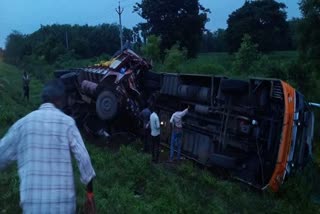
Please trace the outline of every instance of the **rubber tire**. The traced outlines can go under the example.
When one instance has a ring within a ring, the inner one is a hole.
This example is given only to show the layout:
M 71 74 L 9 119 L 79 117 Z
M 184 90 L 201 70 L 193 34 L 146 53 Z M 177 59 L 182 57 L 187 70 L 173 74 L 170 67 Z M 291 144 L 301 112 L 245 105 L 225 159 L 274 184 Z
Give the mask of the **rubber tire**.
M 54 76 L 55 78 L 59 78 L 64 75 L 72 72 L 72 70 L 58 70 L 54 71 Z
M 197 95 L 199 91 L 200 87 L 192 85 L 180 85 L 178 88 L 178 93 L 180 97 L 186 99 L 191 100 L 195 100 L 197 99 Z
M 178 88 L 178 93 L 179 97 L 184 98 L 188 97 L 187 96 L 187 93 L 188 85 L 180 85 Z
M 77 77 L 77 73 L 73 72 L 72 72 L 65 74 L 60 77 L 60 78 L 64 84 L 65 86 L 65 90 L 68 91 L 72 91 L 76 89 L 76 83 Z
M 198 94 L 197 95 L 197 101 L 202 102 L 209 103 L 210 101 L 210 95 L 211 93 L 210 88 L 205 87 L 201 87 L 199 90 Z
M 98 116 L 101 120 L 109 120 L 113 119 L 116 115 L 118 111 L 118 103 L 116 95 L 115 96 L 114 92 L 107 90 L 103 91 L 98 95 L 98 97 L 96 103 L 96 112 Z

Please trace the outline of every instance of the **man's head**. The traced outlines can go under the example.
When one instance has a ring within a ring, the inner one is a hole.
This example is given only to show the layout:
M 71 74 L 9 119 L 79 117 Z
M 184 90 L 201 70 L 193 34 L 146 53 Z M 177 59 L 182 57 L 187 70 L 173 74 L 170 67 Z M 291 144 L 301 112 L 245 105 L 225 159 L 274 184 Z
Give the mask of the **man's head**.
M 54 79 L 56 80 L 52 80 L 45 84 L 44 88 L 43 88 L 41 96 L 42 100 L 42 103 L 50 103 L 54 104 L 57 108 L 61 109 L 64 107 L 65 101 L 65 87 L 62 81 L 58 79 Z
M 151 112 L 154 112 L 158 114 L 159 112 L 159 111 L 158 107 L 154 105 L 150 105 L 149 108 Z

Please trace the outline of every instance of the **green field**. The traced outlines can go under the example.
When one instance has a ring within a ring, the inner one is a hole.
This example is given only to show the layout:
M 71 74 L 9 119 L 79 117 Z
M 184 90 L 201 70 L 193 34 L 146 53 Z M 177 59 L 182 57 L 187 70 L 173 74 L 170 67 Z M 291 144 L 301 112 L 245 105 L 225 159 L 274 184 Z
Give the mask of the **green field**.
M 139 142 L 135 144 L 121 147 L 119 151 L 110 150 L 92 145 L 91 139 L 86 139 L 88 150 L 91 156 L 93 165 L 97 173 L 97 177 L 94 182 L 94 191 L 98 213 L 320 213 L 319 195 L 320 191 L 318 181 L 320 173 L 319 168 L 311 164 L 302 172 L 288 180 L 277 194 L 269 192 L 259 192 L 246 185 L 227 178 L 222 178 L 207 170 L 201 170 L 191 162 L 186 161 L 178 165 L 170 165 L 166 163 L 152 164 L 150 155 L 141 153 Z M 21 71 L 0 61 L 0 82 L 5 86 L 0 88 L 0 138 L 9 127 L 19 118 L 38 107 L 39 103 L 39 94 L 42 86 L 41 82 L 32 77 L 31 84 L 31 99 L 29 103 L 22 101 L 21 88 Z M 7 170 L 0 172 L 0 213 L 21 213 L 19 206 L 19 180 L 17 176 L 16 166 L 12 165 Z M 188 62 L 184 66 L 194 64 L 205 64 L 205 62 L 211 62 L 217 66 L 227 70 L 232 61 L 232 57 L 223 54 L 208 54 L 202 55 L 196 60 Z M 79 181 L 79 176 L 76 172 L 76 184 L 78 199 L 78 213 L 82 213 L 85 192 L 85 188 Z M 288 54 L 282 56 L 287 59 Z M 275 56 L 275 60 L 280 59 Z

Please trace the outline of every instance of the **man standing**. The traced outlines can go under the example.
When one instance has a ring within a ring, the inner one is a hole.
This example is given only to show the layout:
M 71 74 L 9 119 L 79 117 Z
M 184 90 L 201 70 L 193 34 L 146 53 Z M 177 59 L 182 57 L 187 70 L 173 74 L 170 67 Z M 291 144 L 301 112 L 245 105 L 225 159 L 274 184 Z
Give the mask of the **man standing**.
M 150 126 L 151 130 L 152 146 L 152 160 L 157 163 L 159 162 L 160 144 L 160 123 L 159 118 L 157 114 L 157 111 L 154 106 L 151 109 L 152 114 L 150 116 Z
M 76 160 L 80 173 L 80 179 L 83 184 L 87 185 L 87 198 L 86 207 L 90 207 L 94 210 L 94 203 L 92 189 L 92 180 L 95 176 L 95 172 L 91 164 L 90 158 L 78 129 L 77 128 L 74 120 L 59 110 L 63 107 L 64 101 L 64 86 L 62 82 L 58 80 L 53 80 L 44 87 L 42 94 L 42 99 L 43 103 L 38 110 L 36 110 L 19 120 L 10 128 L 8 132 L 0 141 L 0 170 L 5 168 L 11 162 L 17 160 L 18 164 L 18 170 L 20 181 L 20 204 L 24 213 L 75 213 L 76 209 L 76 198 L 72 165 L 71 153 Z
M 172 133 L 170 147 L 170 162 L 172 162 L 174 157 L 174 150 L 176 146 L 177 148 L 177 160 L 180 160 L 181 152 L 181 148 L 182 144 L 181 144 L 183 128 L 182 125 L 182 119 L 188 112 L 189 107 L 182 111 L 178 111 L 174 113 L 173 114 L 170 120 L 170 122 L 172 125 Z
M 23 83 L 23 99 L 26 98 L 27 98 L 27 101 L 29 101 L 29 88 L 30 78 L 27 72 L 25 71 L 24 71 L 22 79 Z
M 149 152 L 149 145 L 150 145 L 149 141 L 150 131 L 150 127 L 149 123 L 151 112 L 149 108 L 147 108 L 149 107 L 145 108 L 140 112 L 139 116 L 143 123 L 143 134 L 144 148 L 144 152 Z

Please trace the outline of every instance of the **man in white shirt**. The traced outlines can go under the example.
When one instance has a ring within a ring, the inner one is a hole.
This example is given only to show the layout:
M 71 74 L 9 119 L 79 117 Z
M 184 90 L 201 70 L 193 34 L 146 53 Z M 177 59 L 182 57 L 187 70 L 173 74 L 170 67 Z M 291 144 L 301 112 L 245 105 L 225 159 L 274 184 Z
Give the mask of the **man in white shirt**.
M 172 133 L 170 147 L 170 162 L 172 162 L 174 157 L 174 150 L 176 146 L 177 148 L 177 160 L 180 160 L 181 152 L 181 148 L 182 144 L 181 144 L 183 128 L 182 125 L 182 119 L 188 112 L 189 107 L 182 111 L 178 111 L 174 113 L 173 114 L 170 120 L 170 122 L 172 126 Z
M 20 204 L 24 213 L 60 213 L 71 214 L 76 212 L 76 197 L 72 164 L 72 154 L 76 160 L 80 173 L 80 179 L 83 184 L 87 185 L 87 208 L 94 210 L 94 204 L 92 188 L 92 181 L 96 174 L 92 166 L 90 158 L 78 129 L 73 119 L 59 110 L 63 107 L 64 99 L 64 86 L 62 82 L 58 80 L 53 80 L 44 87 L 42 94 L 42 99 L 43 103 L 38 110 L 32 112 L 15 123 L 4 137 L 0 141 L 0 170 L 4 169 L 6 166 L 14 161 L 18 161 L 18 172 L 20 180 Z
M 152 146 L 152 160 L 155 162 L 159 162 L 160 144 L 160 123 L 159 118 L 157 114 L 157 110 L 152 106 L 150 110 L 151 110 L 152 114 L 150 116 L 150 126 L 151 130 Z

